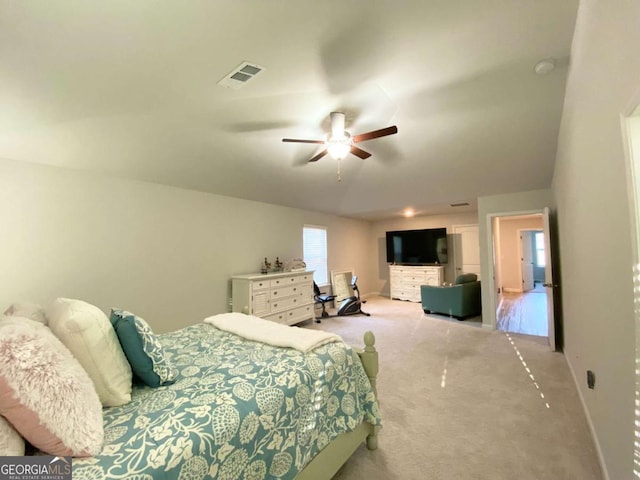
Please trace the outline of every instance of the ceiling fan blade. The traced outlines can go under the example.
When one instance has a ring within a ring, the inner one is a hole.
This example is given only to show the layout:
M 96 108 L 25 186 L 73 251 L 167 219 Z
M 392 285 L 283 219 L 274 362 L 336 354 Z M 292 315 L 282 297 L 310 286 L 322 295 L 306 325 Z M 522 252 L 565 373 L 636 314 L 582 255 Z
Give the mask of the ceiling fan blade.
M 294 139 L 284 138 L 283 137 L 282 142 L 301 143 L 322 144 L 326 143 L 325 142 L 324 140 L 318 140 L 298 139 Z
M 329 150 L 325 149 L 309 160 L 308 162 L 315 162 L 326 155 L 327 155 L 328 151 Z
M 357 147 L 352 145 L 350 151 L 353 154 L 357 156 L 362 159 L 365 159 L 371 156 L 371 154 Z
M 377 138 L 383 137 L 389 135 L 396 134 L 398 131 L 397 126 L 391 126 L 389 127 L 357 135 L 353 136 L 353 142 L 356 143 Z

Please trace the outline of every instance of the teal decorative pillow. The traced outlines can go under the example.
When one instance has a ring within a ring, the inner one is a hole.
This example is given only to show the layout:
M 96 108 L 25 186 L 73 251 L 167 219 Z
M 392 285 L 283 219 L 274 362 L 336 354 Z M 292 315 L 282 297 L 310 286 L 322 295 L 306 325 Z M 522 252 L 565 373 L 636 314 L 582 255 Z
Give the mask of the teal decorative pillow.
M 173 383 L 177 375 L 177 371 L 166 357 L 162 347 L 152 330 L 145 320 L 127 311 L 118 309 L 112 309 L 110 319 L 126 357 L 130 364 L 133 374 L 148 386 L 155 387 Z

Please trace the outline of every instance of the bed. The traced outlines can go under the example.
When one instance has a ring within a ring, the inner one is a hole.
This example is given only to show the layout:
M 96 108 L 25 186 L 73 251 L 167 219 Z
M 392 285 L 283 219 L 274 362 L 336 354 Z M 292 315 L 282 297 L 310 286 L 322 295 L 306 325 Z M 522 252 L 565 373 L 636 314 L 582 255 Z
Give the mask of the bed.
M 339 342 L 325 344 L 307 353 L 255 342 L 203 323 L 158 336 L 167 356 L 178 372 L 174 384 L 154 388 L 135 384 L 130 403 L 104 409 L 104 446 L 99 456 L 73 459 L 73 479 L 190 479 L 213 478 L 222 480 L 241 479 L 330 479 L 363 441 L 372 450 L 377 447 L 376 433 L 381 424 L 375 392 L 375 378 L 378 367 L 373 334 L 365 333 L 365 349 L 358 350 Z

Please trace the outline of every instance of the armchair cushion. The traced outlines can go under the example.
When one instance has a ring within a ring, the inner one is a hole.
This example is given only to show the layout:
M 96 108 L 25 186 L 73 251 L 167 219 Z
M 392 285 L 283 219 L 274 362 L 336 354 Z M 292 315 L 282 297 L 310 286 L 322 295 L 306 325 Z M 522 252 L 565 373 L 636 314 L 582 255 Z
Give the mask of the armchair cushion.
M 457 277 L 455 281 L 456 286 L 457 285 L 467 283 L 474 282 L 478 280 L 477 275 L 474 273 L 465 273 L 467 274 L 462 274 Z
M 460 318 L 478 315 L 481 314 L 481 290 L 479 281 L 471 281 L 450 286 L 437 286 L 421 285 L 421 293 L 422 307 L 425 313 L 431 312 L 444 314 Z

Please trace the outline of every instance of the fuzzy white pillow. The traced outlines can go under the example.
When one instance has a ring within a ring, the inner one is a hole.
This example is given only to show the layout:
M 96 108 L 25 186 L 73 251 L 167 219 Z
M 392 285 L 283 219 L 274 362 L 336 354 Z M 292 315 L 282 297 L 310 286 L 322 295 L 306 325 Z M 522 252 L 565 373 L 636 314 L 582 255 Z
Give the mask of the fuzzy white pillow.
M 22 437 L 11 425 L 4 417 L 0 416 L 0 456 L 24 456 L 25 452 L 25 443 Z
M 47 320 L 45 310 L 40 305 L 32 303 L 22 302 L 17 302 L 10 305 L 4 313 L 5 315 L 19 317 L 28 318 L 43 324 L 43 325 L 47 325 Z
M 20 434 L 34 446 L 51 455 L 64 456 L 91 456 L 100 452 L 104 434 L 103 429 L 102 406 L 90 378 L 68 349 L 58 340 L 48 328 L 39 323 L 25 318 L 7 317 L 0 319 L 0 415 L 4 416 Z
M 81 300 L 58 298 L 47 311 L 49 326 L 53 332 L 72 353 L 84 368 L 93 382 L 103 406 L 117 406 L 125 404 L 131 400 L 132 382 L 132 371 L 113 328 L 106 314 L 97 307 Z

